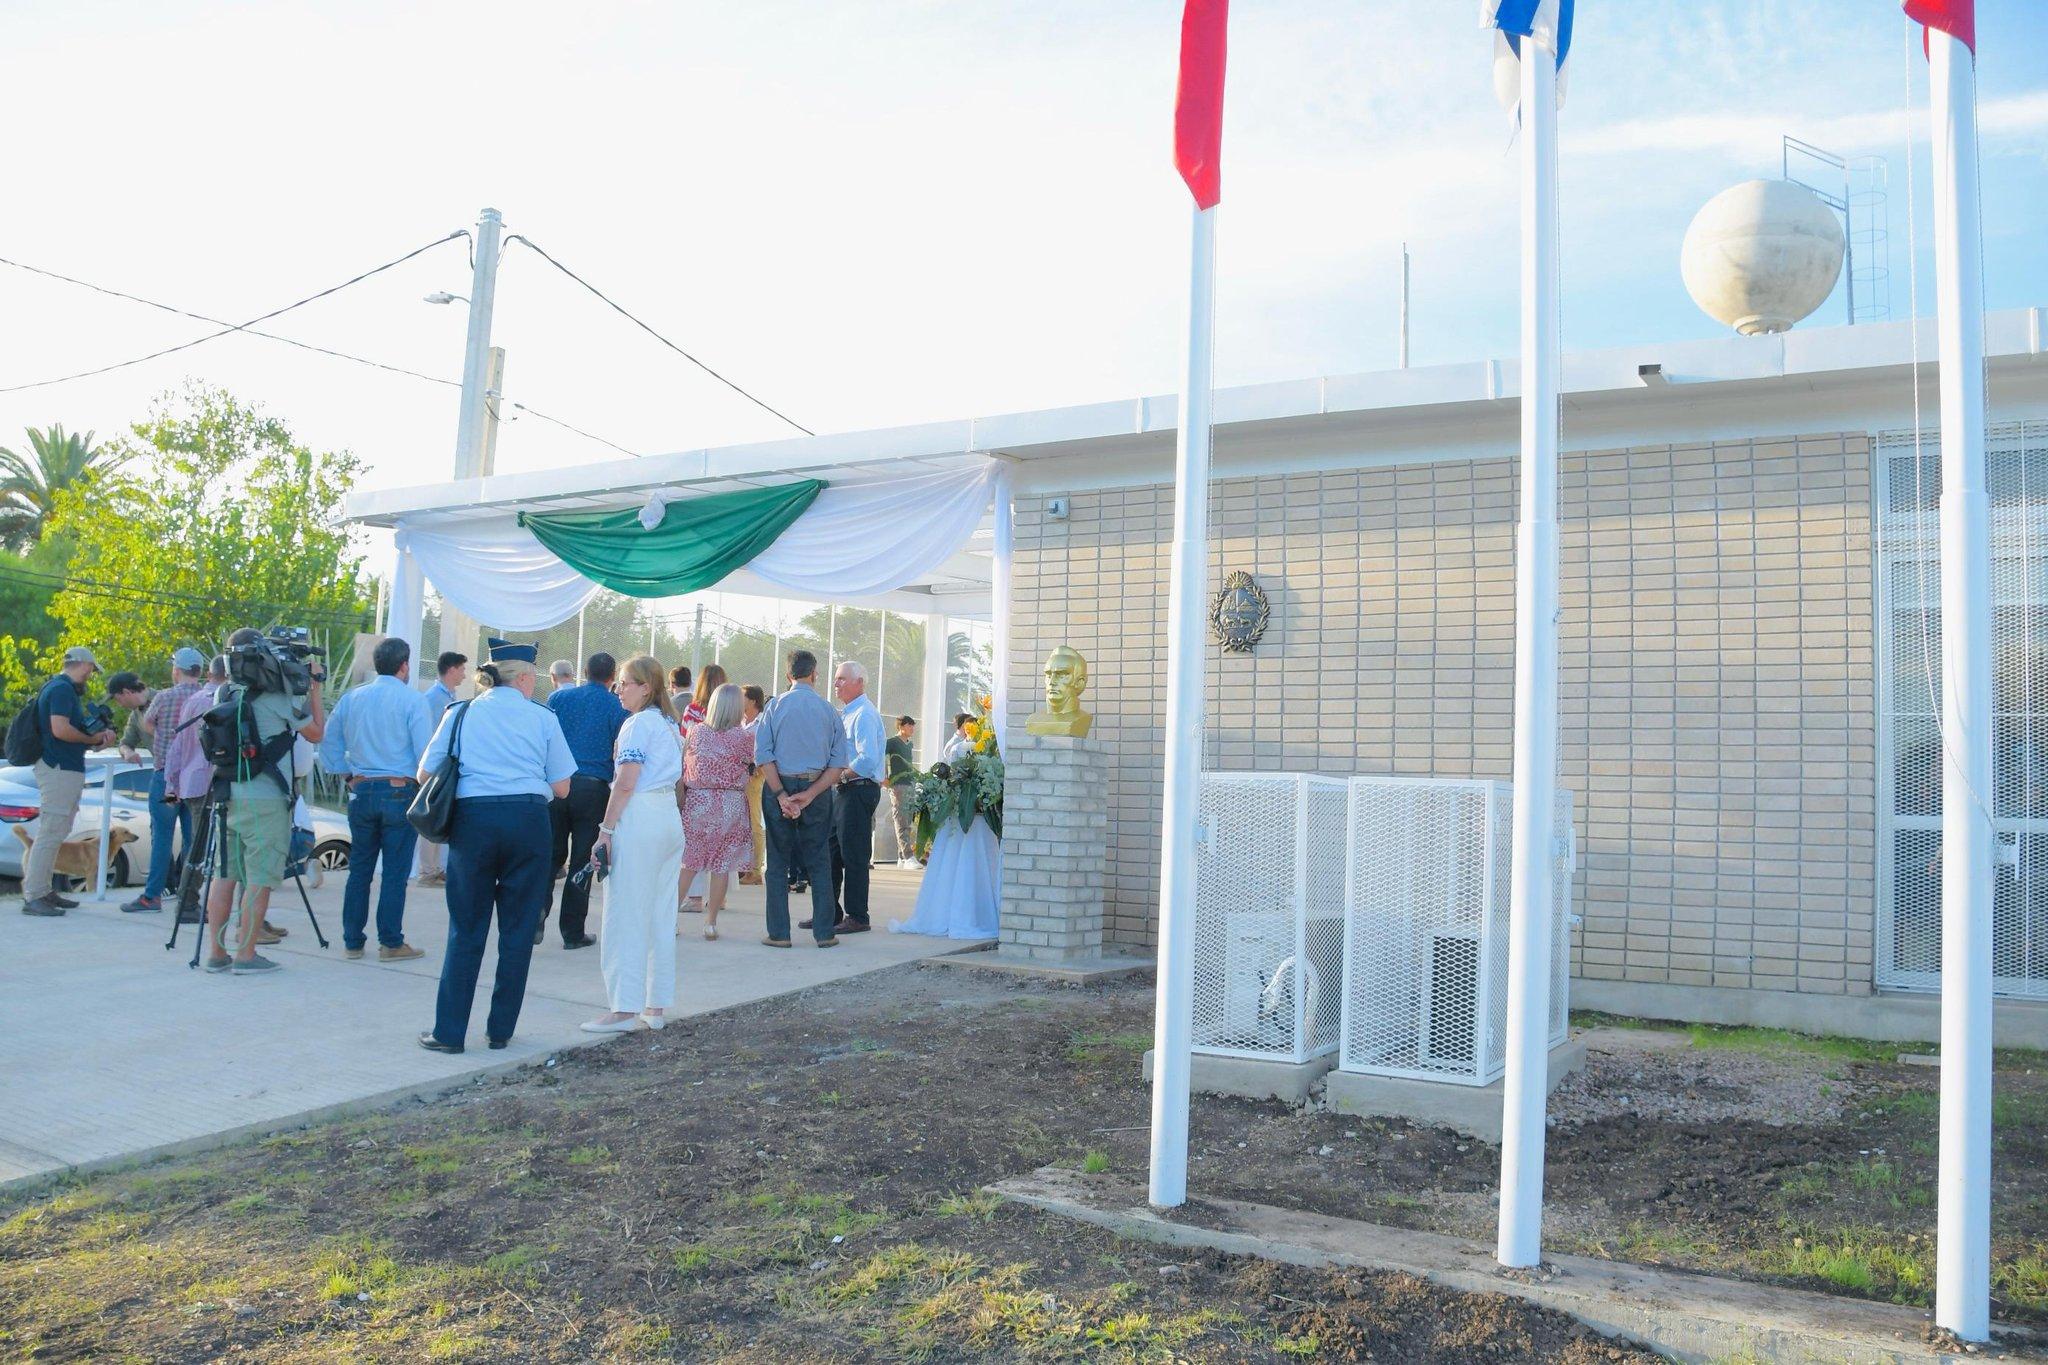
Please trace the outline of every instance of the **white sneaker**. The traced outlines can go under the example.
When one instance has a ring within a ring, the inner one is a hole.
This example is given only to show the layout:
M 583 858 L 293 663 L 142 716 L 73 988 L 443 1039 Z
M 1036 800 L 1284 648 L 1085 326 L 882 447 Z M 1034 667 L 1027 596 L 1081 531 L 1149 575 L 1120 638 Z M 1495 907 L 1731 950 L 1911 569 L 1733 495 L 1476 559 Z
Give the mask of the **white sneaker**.
M 668 1022 L 665 1015 L 642 1014 L 640 1018 L 645 1027 L 652 1031 L 659 1031 L 665 1028 Z
M 618 1033 L 626 1033 L 645 1029 L 650 1026 L 641 1015 L 631 1015 L 621 1019 L 608 1021 L 603 1019 L 587 1021 L 580 1025 L 581 1030 L 597 1034 Z

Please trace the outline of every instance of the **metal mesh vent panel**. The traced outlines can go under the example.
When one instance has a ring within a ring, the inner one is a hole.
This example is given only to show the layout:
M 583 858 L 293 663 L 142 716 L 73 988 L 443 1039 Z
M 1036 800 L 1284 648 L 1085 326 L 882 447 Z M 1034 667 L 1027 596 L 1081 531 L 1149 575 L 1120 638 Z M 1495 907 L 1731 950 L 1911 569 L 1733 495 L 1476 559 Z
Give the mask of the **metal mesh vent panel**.
M 1939 990 L 1942 773 L 1938 529 L 1940 468 L 1937 436 L 1926 433 L 1917 451 L 1911 431 L 1880 436 L 1876 459 L 1882 536 L 1880 574 L 1879 892 L 1875 980 L 1882 988 Z M 1997 867 L 1993 914 L 1994 989 L 1999 995 L 2048 999 L 2048 422 L 1994 425 L 1987 433 L 1986 455 L 1991 519 L 1994 697 L 1992 813 L 2008 859 Z
M 1340 1065 L 1344 1070 L 1484 1085 L 1499 1077 L 1504 1064 L 1513 792 L 1507 782 L 1388 778 L 1356 778 L 1350 783 L 1344 1009 Z M 1562 1041 L 1568 1016 L 1570 858 L 1556 862 L 1549 1030 L 1552 1041 Z M 1571 794 L 1557 793 L 1560 834 L 1570 843 Z
M 1491 806 L 1505 797 L 1503 783 L 1358 777 L 1349 792 L 1349 885 L 1346 958 L 1348 973 L 1340 1064 L 1344 1069 L 1484 1083 L 1506 1000 L 1497 972 L 1489 979 L 1493 942 L 1505 943 L 1506 883 L 1493 877 L 1496 851 Z
M 1198 1052 L 1300 1062 L 1335 1048 L 1341 1008 L 1344 808 L 1344 784 L 1338 780 L 1291 774 L 1204 773 L 1202 780 L 1202 838 L 1198 841 L 1193 1018 L 1193 1043 Z

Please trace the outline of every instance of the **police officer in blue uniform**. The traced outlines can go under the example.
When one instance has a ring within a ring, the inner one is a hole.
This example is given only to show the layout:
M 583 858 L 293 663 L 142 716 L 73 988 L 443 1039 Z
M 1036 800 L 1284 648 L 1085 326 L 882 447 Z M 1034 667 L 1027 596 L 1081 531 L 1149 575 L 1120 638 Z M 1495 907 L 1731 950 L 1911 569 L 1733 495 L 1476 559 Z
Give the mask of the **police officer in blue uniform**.
M 494 913 L 498 928 L 498 959 L 486 1030 L 488 1047 L 499 1050 L 509 1043 L 521 1008 L 535 935 L 552 890 L 550 798 L 566 795 L 576 764 L 554 713 L 534 701 L 537 648 L 493 638 L 487 642 L 497 681 L 469 703 L 448 707 L 420 763 L 420 781 L 440 767 L 453 741 L 458 767 L 454 813 L 447 849 L 446 884 L 449 928 L 433 1029 L 419 1036 L 420 1046 L 435 1052 L 462 1053 L 481 962 Z

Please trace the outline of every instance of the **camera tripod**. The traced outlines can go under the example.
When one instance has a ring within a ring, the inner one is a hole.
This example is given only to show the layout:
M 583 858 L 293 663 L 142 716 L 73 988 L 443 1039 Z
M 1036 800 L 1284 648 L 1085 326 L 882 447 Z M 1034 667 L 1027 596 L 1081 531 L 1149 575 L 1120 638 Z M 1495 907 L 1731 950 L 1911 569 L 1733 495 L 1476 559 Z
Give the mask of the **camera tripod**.
M 206 940 L 206 910 L 213 882 L 226 853 L 220 830 L 227 804 L 225 797 L 211 793 L 197 812 L 192 840 L 181 871 L 170 936 L 163 947 L 172 952 L 189 909 L 195 915 L 196 936 L 188 968 L 197 969 Z M 315 916 L 302 875 L 294 871 L 292 875 L 319 946 L 324 949 L 330 946 Z M 250 896 L 249 888 L 243 887 L 243 897 Z M 201 852 L 197 862 L 193 856 L 194 850 Z M 291 811 L 287 804 L 287 821 Z

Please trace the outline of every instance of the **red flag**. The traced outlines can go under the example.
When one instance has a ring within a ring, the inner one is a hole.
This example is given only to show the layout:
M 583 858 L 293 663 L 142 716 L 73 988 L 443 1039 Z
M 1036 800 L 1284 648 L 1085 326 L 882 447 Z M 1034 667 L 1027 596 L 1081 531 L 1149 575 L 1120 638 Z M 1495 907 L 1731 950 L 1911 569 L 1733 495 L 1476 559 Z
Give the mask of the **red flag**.
M 1904 0 L 1904 11 L 1909 18 L 1922 24 L 1929 29 L 1938 29 L 1951 35 L 1975 55 L 1975 0 Z
M 1185 0 L 1175 118 L 1175 164 L 1200 209 L 1208 209 L 1220 201 L 1220 152 L 1225 66 L 1228 0 Z

